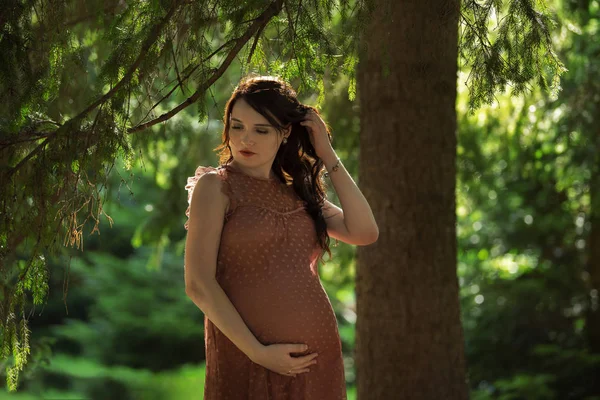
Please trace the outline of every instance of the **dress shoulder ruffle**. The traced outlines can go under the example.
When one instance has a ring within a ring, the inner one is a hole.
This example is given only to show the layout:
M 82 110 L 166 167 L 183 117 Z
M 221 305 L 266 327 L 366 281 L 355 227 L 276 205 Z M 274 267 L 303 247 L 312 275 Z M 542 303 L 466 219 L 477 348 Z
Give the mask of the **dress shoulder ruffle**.
M 225 168 L 221 167 L 216 168 L 211 166 L 198 166 L 193 176 L 187 178 L 187 182 L 184 189 L 188 192 L 188 205 L 185 214 L 188 218 L 184 224 L 184 227 L 187 231 L 189 227 L 189 221 L 191 202 L 194 189 L 200 177 L 207 173 L 215 173 L 220 179 L 222 183 L 221 187 L 222 191 L 229 199 L 229 205 L 227 215 L 232 213 L 236 206 L 236 201 L 227 178 L 227 172 Z

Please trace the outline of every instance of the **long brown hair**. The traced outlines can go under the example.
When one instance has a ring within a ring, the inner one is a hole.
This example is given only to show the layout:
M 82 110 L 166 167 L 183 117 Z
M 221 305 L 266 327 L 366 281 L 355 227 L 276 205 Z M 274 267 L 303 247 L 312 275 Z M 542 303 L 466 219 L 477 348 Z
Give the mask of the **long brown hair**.
M 322 210 L 326 193 L 326 188 L 323 178 L 325 171 L 323 161 L 318 157 L 309 137 L 308 129 L 300 124 L 305 118 L 310 109 L 319 114 L 317 109 L 311 106 L 300 103 L 294 90 L 290 85 L 278 77 L 250 75 L 242 79 L 227 102 L 223 119 L 224 127 L 222 134 L 222 143 L 214 150 L 218 151 L 220 165 L 229 164 L 233 159 L 229 141 L 230 117 L 235 102 L 239 99 L 243 99 L 256 111 L 263 116 L 275 127 L 279 134 L 283 134 L 284 128 L 291 124 L 291 131 L 286 144 L 280 147 L 273 162 L 272 170 L 281 182 L 288 182 L 287 176 L 291 178 L 293 189 L 301 199 L 307 203 L 307 211 L 314 222 L 319 244 L 323 251 L 319 258 L 321 262 L 326 251 L 331 259 L 331 253 L 329 245 L 330 240 Z M 327 129 L 328 138 L 331 142 L 331 132 Z

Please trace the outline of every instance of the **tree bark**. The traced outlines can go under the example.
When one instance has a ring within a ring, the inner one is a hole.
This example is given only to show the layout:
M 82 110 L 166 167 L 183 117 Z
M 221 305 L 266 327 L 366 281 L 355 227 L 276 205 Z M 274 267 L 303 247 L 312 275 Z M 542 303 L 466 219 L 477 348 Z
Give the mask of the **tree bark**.
M 357 254 L 357 334 L 356 351 L 358 399 L 462 400 L 468 398 L 463 337 L 460 314 L 456 261 L 457 254 L 455 201 L 456 157 L 456 91 L 459 0 L 410 0 L 397 2 L 374 0 L 362 38 L 358 76 L 361 126 L 359 175 L 361 187 L 373 209 L 380 229 L 379 240 L 373 245 L 359 248 Z

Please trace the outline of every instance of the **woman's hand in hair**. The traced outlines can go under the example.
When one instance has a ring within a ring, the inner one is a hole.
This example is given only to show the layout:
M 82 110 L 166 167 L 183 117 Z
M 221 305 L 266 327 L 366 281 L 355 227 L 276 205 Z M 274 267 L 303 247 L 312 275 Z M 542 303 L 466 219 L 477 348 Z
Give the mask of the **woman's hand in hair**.
M 299 124 L 306 127 L 309 134 L 310 141 L 315 149 L 316 153 L 319 158 L 323 159 L 333 151 L 330 140 L 328 130 L 326 124 L 319 114 L 312 110 L 309 110 L 306 115 L 306 119 Z

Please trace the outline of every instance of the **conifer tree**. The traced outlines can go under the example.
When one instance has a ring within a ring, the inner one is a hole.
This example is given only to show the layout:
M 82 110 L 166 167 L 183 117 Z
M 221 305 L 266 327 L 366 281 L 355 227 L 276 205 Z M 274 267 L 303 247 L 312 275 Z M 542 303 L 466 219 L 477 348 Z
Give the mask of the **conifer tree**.
M 391 1 L 375 0 L 369 13 L 370 18 L 365 27 L 358 77 L 361 129 L 359 172 L 361 185 L 378 221 L 380 232 L 377 244 L 357 249 L 357 285 L 356 360 L 358 399 L 381 400 L 395 398 L 422 400 L 436 399 L 459 400 L 468 398 L 463 334 L 461 325 L 457 271 L 456 218 L 456 100 L 460 26 L 462 60 L 469 63 L 471 75 L 467 82 L 471 90 L 470 103 L 472 108 L 492 101 L 494 93 L 505 88 L 508 83 L 516 96 L 534 84 L 557 91 L 557 78 L 564 68 L 551 49 L 550 20 L 528 1 L 465 1 L 461 6 L 459 0 Z M 495 15 L 500 26 L 488 33 L 488 26 Z

